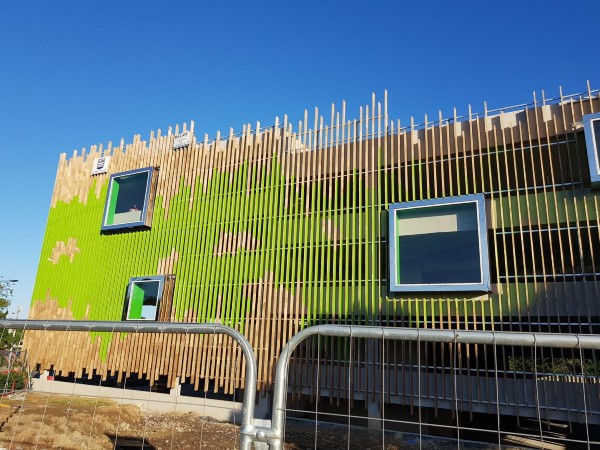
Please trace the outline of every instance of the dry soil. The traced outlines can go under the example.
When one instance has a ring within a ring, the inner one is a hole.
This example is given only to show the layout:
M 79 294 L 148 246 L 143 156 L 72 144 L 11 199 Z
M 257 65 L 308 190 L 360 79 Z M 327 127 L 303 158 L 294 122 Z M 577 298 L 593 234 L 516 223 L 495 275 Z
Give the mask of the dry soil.
M 144 410 L 138 405 L 118 405 L 115 401 L 40 393 L 24 392 L 0 399 L 0 449 L 51 449 L 78 450 L 83 449 L 164 450 L 171 449 L 184 450 L 201 449 L 214 450 L 237 449 L 239 445 L 239 426 L 220 422 L 192 413 L 168 413 Z M 285 449 L 291 450 L 308 449 L 325 449 L 382 449 L 391 450 L 418 449 L 419 445 L 414 436 L 395 433 L 387 434 L 383 443 L 381 433 L 370 433 L 363 429 L 352 430 L 349 447 L 347 428 L 333 425 L 319 425 L 316 442 L 314 424 L 287 425 Z M 423 442 L 422 449 L 454 449 L 456 443 L 432 439 Z M 480 449 L 493 447 L 475 445 L 462 448 L 475 448 Z

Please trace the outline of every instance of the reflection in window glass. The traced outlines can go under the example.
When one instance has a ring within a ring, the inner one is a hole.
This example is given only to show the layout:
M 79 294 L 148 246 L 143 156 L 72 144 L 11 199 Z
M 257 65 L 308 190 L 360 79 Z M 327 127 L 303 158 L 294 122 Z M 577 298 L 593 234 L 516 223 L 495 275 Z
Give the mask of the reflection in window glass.
M 475 202 L 468 203 L 398 210 L 396 214 L 397 264 L 397 285 L 455 284 L 472 283 L 482 283 L 477 207 Z
M 582 116 L 587 156 L 590 178 L 590 186 L 595 189 L 600 188 L 600 117 L 600 113 L 585 114 Z
M 109 193 L 110 197 L 106 213 L 105 222 L 106 226 L 125 224 L 139 222 L 143 220 L 143 215 L 146 199 L 146 192 L 148 184 L 148 178 L 150 174 L 148 171 L 115 177 L 112 180 Z
M 129 303 L 127 315 L 127 320 L 156 320 L 157 318 L 160 295 L 161 284 L 160 280 L 145 280 L 141 281 L 133 281 L 130 286 L 129 293 Z
M 596 120 L 592 121 L 592 128 L 593 132 L 594 140 L 596 155 L 598 155 L 598 151 L 600 148 L 600 120 Z M 600 173 L 600 168 L 599 171 Z

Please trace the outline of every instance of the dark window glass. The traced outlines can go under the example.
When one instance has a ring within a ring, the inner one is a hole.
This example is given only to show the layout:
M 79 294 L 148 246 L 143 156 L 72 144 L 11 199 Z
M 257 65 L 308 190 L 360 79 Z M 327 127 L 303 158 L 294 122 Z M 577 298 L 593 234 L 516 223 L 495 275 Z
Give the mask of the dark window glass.
M 482 283 L 477 207 L 474 202 L 460 204 L 398 210 L 396 218 L 397 246 L 397 285 Z
M 592 121 L 592 126 L 594 138 L 595 148 L 597 154 L 600 147 L 600 120 L 596 120 Z
M 114 178 L 111 185 L 110 196 L 105 225 L 118 225 L 137 222 L 141 221 L 143 217 L 143 211 L 145 204 L 147 184 L 149 172 L 143 172 Z
M 150 280 L 146 281 L 136 281 L 132 282 L 129 292 L 129 304 L 127 316 L 127 320 L 156 320 L 157 316 L 159 299 L 160 284 L 160 280 Z

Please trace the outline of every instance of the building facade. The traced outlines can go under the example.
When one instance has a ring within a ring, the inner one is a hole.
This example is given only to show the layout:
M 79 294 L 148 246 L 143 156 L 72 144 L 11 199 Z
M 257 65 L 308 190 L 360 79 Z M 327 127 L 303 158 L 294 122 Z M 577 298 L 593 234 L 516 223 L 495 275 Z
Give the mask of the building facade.
M 30 313 L 30 319 L 143 320 L 218 322 L 241 330 L 255 349 L 259 364 L 259 389 L 269 392 L 277 356 L 290 337 L 306 326 L 323 323 L 457 329 L 598 333 L 600 276 L 599 184 L 600 98 L 590 88 L 586 94 L 535 99 L 529 104 L 459 117 L 427 119 L 420 125 L 389 120 L 386 100 L 361 107 L 358 119 L 347 119 L 345 108 L 309 122 L 307 114 L 296 129 L 285 119 L 268 128 L 244 126 L 241 133 L 198 140 L 193 126 L 151 134 L 147 142 L 136 136 L 131 144 L 100 146 L 60 158 Z M 338 400 L 370 400 L 384 391 L 389 402 L 412 407 L 416 402 L 414 387 L 419 380 L 418 402 L 432 408 L 486 412 L 497 398 L 486 387 L 488 373 L 506 372 L 502 403 L 505 413 L 531 410 L 525 390 L 531 365 L 541 359 L 524 348 L 496 355 L 479 346 L 385 344 L 332 339 L 309 343 L 299 351 L 289 379 L 292 394 L 312 395 L 318 378 L 321 394 Z M 31 363 L 63 374 L 138 377 L 154 381 L 166 376 L 169 387 L 184 379 L 199 388 L 230 392 L 244 386 L 242 354 L 226 337 L 62 333 L 27 332 L 25 343 Z M 576 420 L 577 412 L 561 412 L 549 399 L 544 415 Z M 460 364 L 460 405 L 451 399 L 457 388 L 448 376 Z M 349 389 L 341 369 L 353 366 L 354 385 Z M 570 355 L 546 353 L 540 361 L 570 359 Z M 559 391 L 569 392 L 569 384 L 561 381 Z

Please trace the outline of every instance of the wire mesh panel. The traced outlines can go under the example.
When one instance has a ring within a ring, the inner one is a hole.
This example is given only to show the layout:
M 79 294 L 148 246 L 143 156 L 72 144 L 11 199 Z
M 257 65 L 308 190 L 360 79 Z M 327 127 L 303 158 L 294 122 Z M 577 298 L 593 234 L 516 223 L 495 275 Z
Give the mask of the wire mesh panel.
M 600 340 L 597 335 L 583 335 L 470 332 L 455 332 L 439 330 L 407 330 L 373 327 L 336 327 L 329 325 L 306 329 L 305 340 L 297 339 L 298 346 L 289 356 L 289 397 L 284 408 L 285 443 L 303 448 L 524 448 L 585 449 L 600 447 L 600 380 L 598 366 Z M 293 383 L 313 386 L 296 395 Z M 588 337 L 594 343 L 579 345 Z M 279 405 L 276 392 L 274 416 Z M 308 353 L 313 356 L 307 363 L 304 355 Z
M 253 423 L 253 408 L 244 408 L 243 402 L 254 402 L 256 390 L 256 362 L 248 342 L 235 330 L 215 324 L 152 324 L 113 322 L 3 321 L 1 333 L 30 333 L 34 330 L 50 340 L 54 333 L 86 334 L 92 332 L 113 333 L 112 339 L 123 339 L 125 334 L 154 334 L 157 339 L 167 342 L 170 336 L 179 335 L 179 345 L 172 347 L 172 351 L 183 354 L 193 345 L 202 345 L 202 338 L 221 337 L 220 345 L 236 345 L 241 351 L 231 353 L 236 356 L 226 362 L 222 372 L 234 378 L 240 376 L 239 368 L 245 358 L 247 382 L 253 387 L 246 391 L 234 389 L 233 393 L 226 392 L 223 386 L 208 377 L 204 380 L 211 389 L 200 393 L 188 379 L 177 380 L 176 389 L 170 389 L 168 378 L 156 375 L 149 382 L 143 374 L 130 371 L 114 371 L 102 375 L 86 370 L 85 350 L 78 348 L 63 349 L 81 363 L 82 371 L 78 373 L 66 373 L 53 370 L 38 370 L 28 367 L 26 356 L 17 349 L 1 351 L 4 392 L 0 400 L 0 448 L 23 449 L 61 448 L 66 449 L 221 449 L 244 448 L 239 429 L 243 422 Z M 134 367 L 135 352 L 128 352 L 123 358 L 123 367 Z
M 295 335 L 283 350 L 276 369 L 271 426 L 258 426 L 254 419 L 257 365 L 248 341 L 234 329 L 213 324 L 37 321 L 0 321 L 3 332 L 37 330 L 42 333 L 63 332 L 157 333 L 164 339 L 170 334 L 189 336 L 203 334 L 225 335 L 237 342 L 246 360 L 246 387 L 243 393 L 243 406 L 236 404 L 236 394 L 220 403 L 206 397 L 195 401 L 182 395 L 185 383 L 178 383 L 178 391 L 167 391 L 168 381 L 158 376 L 149 384 L 136 373 L 98 375 L 84 371 L 80 374 L 56 374 L 52 369 L 35 375 L 32 392 L 6 391 L 0 402 L 3 419 L 0 441 L 6 448 L 249 448 L 252 441 L 266 442 L 273 449 L 281 448 L 286 438 L 290 448 L 505 448 L 593 448 L 600 445 L 600 380 L 597 363 L 600 335 L 466 331 L 332 325 L 310 327 Z M 17 350 L 4 352 L 7 375 L 15 372 Z M 222 413 L 231 426 L 205 419 Z M 224 370 L 236 370 L 239 361 L 231 359 Z M 297 392 L 288 382 L 310 386 Z M 67 349 L 86 362 L 79 348 Z M 20 362 L 21 372 L 29 373 L 26 363 Z M 226 394 L 214 383 L 214 392 Z M 174 351 L 185 353 L 186 349 L 175 347 Z M 194 408 L 195 414 L 183 413 Z

